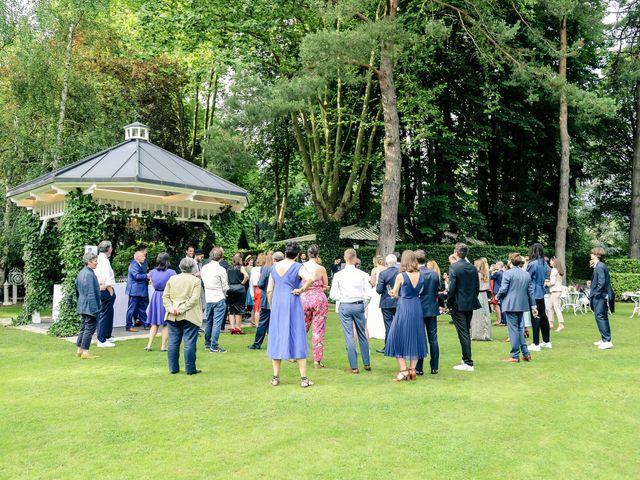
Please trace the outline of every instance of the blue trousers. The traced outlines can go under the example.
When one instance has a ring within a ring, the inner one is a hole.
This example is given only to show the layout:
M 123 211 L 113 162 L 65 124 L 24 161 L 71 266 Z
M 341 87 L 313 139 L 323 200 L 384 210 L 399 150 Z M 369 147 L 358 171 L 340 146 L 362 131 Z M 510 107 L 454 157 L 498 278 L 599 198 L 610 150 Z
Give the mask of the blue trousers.
M 126 329 L 129 329 L 133 327 L 133 318 L 136 317 L 142 322 L 145 327 L 148 327 L 147 314 L 146 310 L 149 302 L 148 296 L 129 296 L 127 312 L 126 313 Z
M 519 359 L 520 350 L 523 356 L 530 356 L 524 335 L 524 325 L 523 312 L 505 312 L 507 319 L 507 325 L 511 347 L 510 354 L 512 358 Z
M 97 336 L 98 341 L 104 342 L 112 336 L 114 313 L 114 304 L 116 297 L 115 291 L 112 296 L 107 289 L 101 292 L 101 308 L 98 319 Z
M 340 303 L 339 312 L 345 339 L 349 363 L 352 370 L 358 368 L 358 364 L 357 355 L 353 332 L 353 326 L 355 325 L 356 330 L 360 347 L 360 351 L 364 365 L 370 365 L 370 360 L 369 343 L 366 335 L 365 326 L 366 322 L 364 312 L 364 304 L 360 304 Z
M 256 332 L 254 341 L 253 346 L 260 349 L 263 342 L 268 331 L 270 320 L 270 314 L 271 310 L 262 308 L 260 311 L 259 322 Z
M 385 328 L 385 343 L 386 345 L 386 340 L 388 336 L 392 322 L 396 312 L 396 307 L 392 308 L 381 308 L 381 311 Z
M 424 317 L 424 321 L 426 326 L 430 355 L 430 368 L 437 371 L 439 366 L 439 349 L 437 331 L 437 317 Z M 417 363 L 416 368 L 417 371 L 423 371 L 423 358 L 420 358 Z
M 193 373 L 196 369 L 196 348 L 199 331 L 198 326 L 186 320 L 179 321 L 168 321 L 169 332 L 168 345 L 168 365 L 170 373 L 177 373 L 180 369 L 179 361 L 180 351 L 180 346 L 184 338 L 184 353 L 185 369 L 187 373 Z
M 82 321 L 81 328 L 78 334 L 76 345 L 80 348 L 85 350 L 89 350 L 92 337 L 96 329 L 97 323 L 97 317 L 86 314 L 80 314 L 81 320 Z
M 592 299 L 592 307 L 595 317 L 596 322 L 602 341 L 607 342 L 611 342 L 611 334 L 610 325 L 608 317 L 608 305 L 606 299 Z
M 211 302 L 206 304 L 205 319 L 205 331 L 204 340 L 205 348 L 218 348 L 218 344 L 222 323 L 224 320 L 227 307 L 225 299 L 223 299 L 217 302 Z

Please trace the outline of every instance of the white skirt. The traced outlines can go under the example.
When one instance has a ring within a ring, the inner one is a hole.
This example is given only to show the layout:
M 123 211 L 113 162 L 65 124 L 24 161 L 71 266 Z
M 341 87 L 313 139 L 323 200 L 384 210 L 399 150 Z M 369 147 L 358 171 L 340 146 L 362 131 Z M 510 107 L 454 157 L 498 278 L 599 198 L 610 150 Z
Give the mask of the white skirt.
M 384 323 L 380 307 L 379 308 L 380 296 L 372 287 L 370 292 L 372 296 L 365 313 L 367 321 L 367 328 L 370 338 L 383 339 L 385 338 L 385 330 Z

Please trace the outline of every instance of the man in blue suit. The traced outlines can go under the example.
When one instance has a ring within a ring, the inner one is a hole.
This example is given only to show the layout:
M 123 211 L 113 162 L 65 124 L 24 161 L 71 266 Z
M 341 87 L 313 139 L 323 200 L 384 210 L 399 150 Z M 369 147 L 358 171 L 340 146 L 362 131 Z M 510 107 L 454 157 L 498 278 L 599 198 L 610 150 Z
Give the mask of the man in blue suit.
M 503 268 L 503 261 L 497 261 L 495 265 L 495 271 L 491 274 L 490 279 L 494 281 L 493 286 L 492 293 L 496 296 L 500 289 L 503 276 L 504 273 Z M 496 317 L 497 317 L 496 321 L 493 325 L 500 326 L 506 326 L 506 317 L 501 310 L 499 302 L 495 304 Z
M 398 301 L 397 297 L 391 297 L 388 292 L 394 288 L 396 278 L 399 272 L 398 262 L 400 257 L 394 253 L 386 256 L 385 261 L 387 268 L 378 275 L 378 279 L 376 287 L 376 292 L 381 295 L 380 302 L 380 306 L 383 318 L 385 329 L 385 344 L 396 310 Z M 375 351 L 379 353 L 384 353 L 384 347 Z
M 148 328 L 147 315 L 146 310 L 149 302 L 148 295 L 148 285 L 149 277 L 148 268 L 146 260 L 146 245 L 140 245 L 135 248 L 134 256 L 128 268 L 128 277 L 125 292 L 128 296 L 128 306 L 126 314 L 126 330 L 132 332 L 139 331 L 133 327 L 133 320 L 134 316 Z
M 430 368 L 431 374 L 437 374 L 439 363 L 439 349 L 437 333 L 437 316 L 439 313 L 439 307 L 437 302 L 437 298 L 440 287 L 440 278 L 436 272 L 426 267 L 426 254 L 422 249 L 415 252 L 423 280 L 423 287 L 420 293 L 420 298 L 422 306 L 424 322 L 427 330 L 428 346 L 430 353 Z M 419 358 L 416 367 L 416 374 L 423 375 L 423 358 Z
M 590 304 L 591 308 L 594 313 L 597 326 L 602 339 L 593 343 L 601 350 L 613 348 L 613 344 L 611 340 L 611 331 L 608 316 L 609 309 L 614 312 L 613 299 L 614 297 L 608 269 L 603 262 L 605 251 L 602 247 L 594 247 L 591 252 L 591 264 L 594 270 L 589 295 Z
M 501 286 L 497 296 L 501 303 L 507 319 L 507 324 L 511 346 L 510 356 L 502 361 L 514 363 L 520 363 L 520 350 L 525 361 L 531 361 L 531 356 L 526 344 L 524 333 L 523 312 L 531 310 L 532 316 L 537 317 L 538 311 L 534 294 L 534 287 L 529 273 L 520 268 L 524 263 L 523 257 L 516 252 L 509 255 L 508 269 L 503 275 Z
M 268 302 L 267 289 L 271 272 L 275 266 L 276 263 L 284 259 L 284 253 L 277 251 L 273 253 L 272 258 L 273 264 L 269 266 L 262 266 L 260 277 L 257 285 L 261 291 L 260 300 L 260 311 L 259 322 L 253 343 L 246 348 L 253 350 L 260 349 L 269 328 L 270 318 L 270 306 Z

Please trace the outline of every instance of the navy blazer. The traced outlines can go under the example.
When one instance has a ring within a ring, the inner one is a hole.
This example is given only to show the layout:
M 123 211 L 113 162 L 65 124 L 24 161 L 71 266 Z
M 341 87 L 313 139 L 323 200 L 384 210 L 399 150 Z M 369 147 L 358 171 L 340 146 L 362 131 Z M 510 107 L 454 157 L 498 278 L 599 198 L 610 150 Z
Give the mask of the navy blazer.
M 423 286 L 419 296 L 422 305 L 423 317 L 436 317 L 439 313 L 439 309 L 437 301 L 437 298 L 440 287 L 440 279 L 438 275 L 435 271 L 429 269 L 425 266 L 420 266 L 420 272 L 423 277 Z
M 607 267 L 603 262 L 599 261 L 594 267 L 592 278 L 591 287 L 589 294 L 589 299 L 596 300 L 611 299 L 613 296 L 613 292 L 610 280 L 609 272 Z
M 513 267 L 505 272 L 502 279 L 501 287 L 496 297 L 501 301 L 501 310 L 505 312 L 525 312 L 531 310 L 529 309 L 537 304 L 534 297 L 534 287 L 529 273 L 517 267 Z
M 527 271 L 530 275 L 534 288 L 534 295 L 535 299 L 543 299 L 546 292 L 546 289 L 543 282 L 548 278 L 548 272 L 550 268 L 547 264 L 544 259 L 537 259 L 530 262 L 527 267 Z
M 100 288 L 98 280 L 93 270 L 86 265 L 79 273 L 76 279 L 77 307 L 77 313 L 89 315 L 97 317 L 100 311 L 101 307 Z
M 497 294 L 500 289 L 502 280 L 504 274 L 503 270 L 498 270 L 489 277 L 494 281 L 493 286 L 492 293 Z
M 146 260 L 141 266 L 134 258 L 128 268 L 128 277 L 125 292 L 128 296 L 144 297 L 148 297 L 148 277 L 147 279 L 148 268 Z
M 469 262 L 464 258 L 451 265 L 449 269 L 449 285 L 447 301 L 448 308 L 460 311 L 473 311 L 482 308 L 478 299 L 479 289 L 479 283 L 478 272 L 474 265 Z
M 396 278 L 399 273 L 399 269 L 397 265 L 394 267 L 390 267 L 379 273 L 376 288 L 376 292 L 381 295 L 379 307 L 382 308 L 397 308 L 398 298 L 396 298 L 389 296 L 388 291 L 394 288 Z
M 261 270 L 261 274 L 257 284 L 258 287 L 261 291 L 260 300 L 260 309 L 270 310 L 267 295 L 267 289 L 271 271 L 274 268 L 271 266 L 263 266 Z

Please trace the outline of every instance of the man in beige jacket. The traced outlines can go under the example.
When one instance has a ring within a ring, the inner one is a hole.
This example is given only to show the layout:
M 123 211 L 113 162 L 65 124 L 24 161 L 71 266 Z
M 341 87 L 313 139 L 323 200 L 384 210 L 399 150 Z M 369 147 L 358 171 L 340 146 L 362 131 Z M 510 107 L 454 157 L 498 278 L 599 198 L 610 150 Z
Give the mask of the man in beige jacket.
M 197 265 L 194 259 L 186 257 L 181 260 L 179 267 L 182 273 L 170 278 L 165 287 L 163 298 L 163 304 L 166 310 L 166 318 L 169 329 L 168 364 L 170 373 L 174 374 L 179 372 L 180 345 L 184 337 L 184 350 L 185 368 L 187 375 L 202 373 L 196 366 L 196 346 L 200 327 L 202 326 L 201 286 L 201 280 L 193 274 L 197 272 Z

